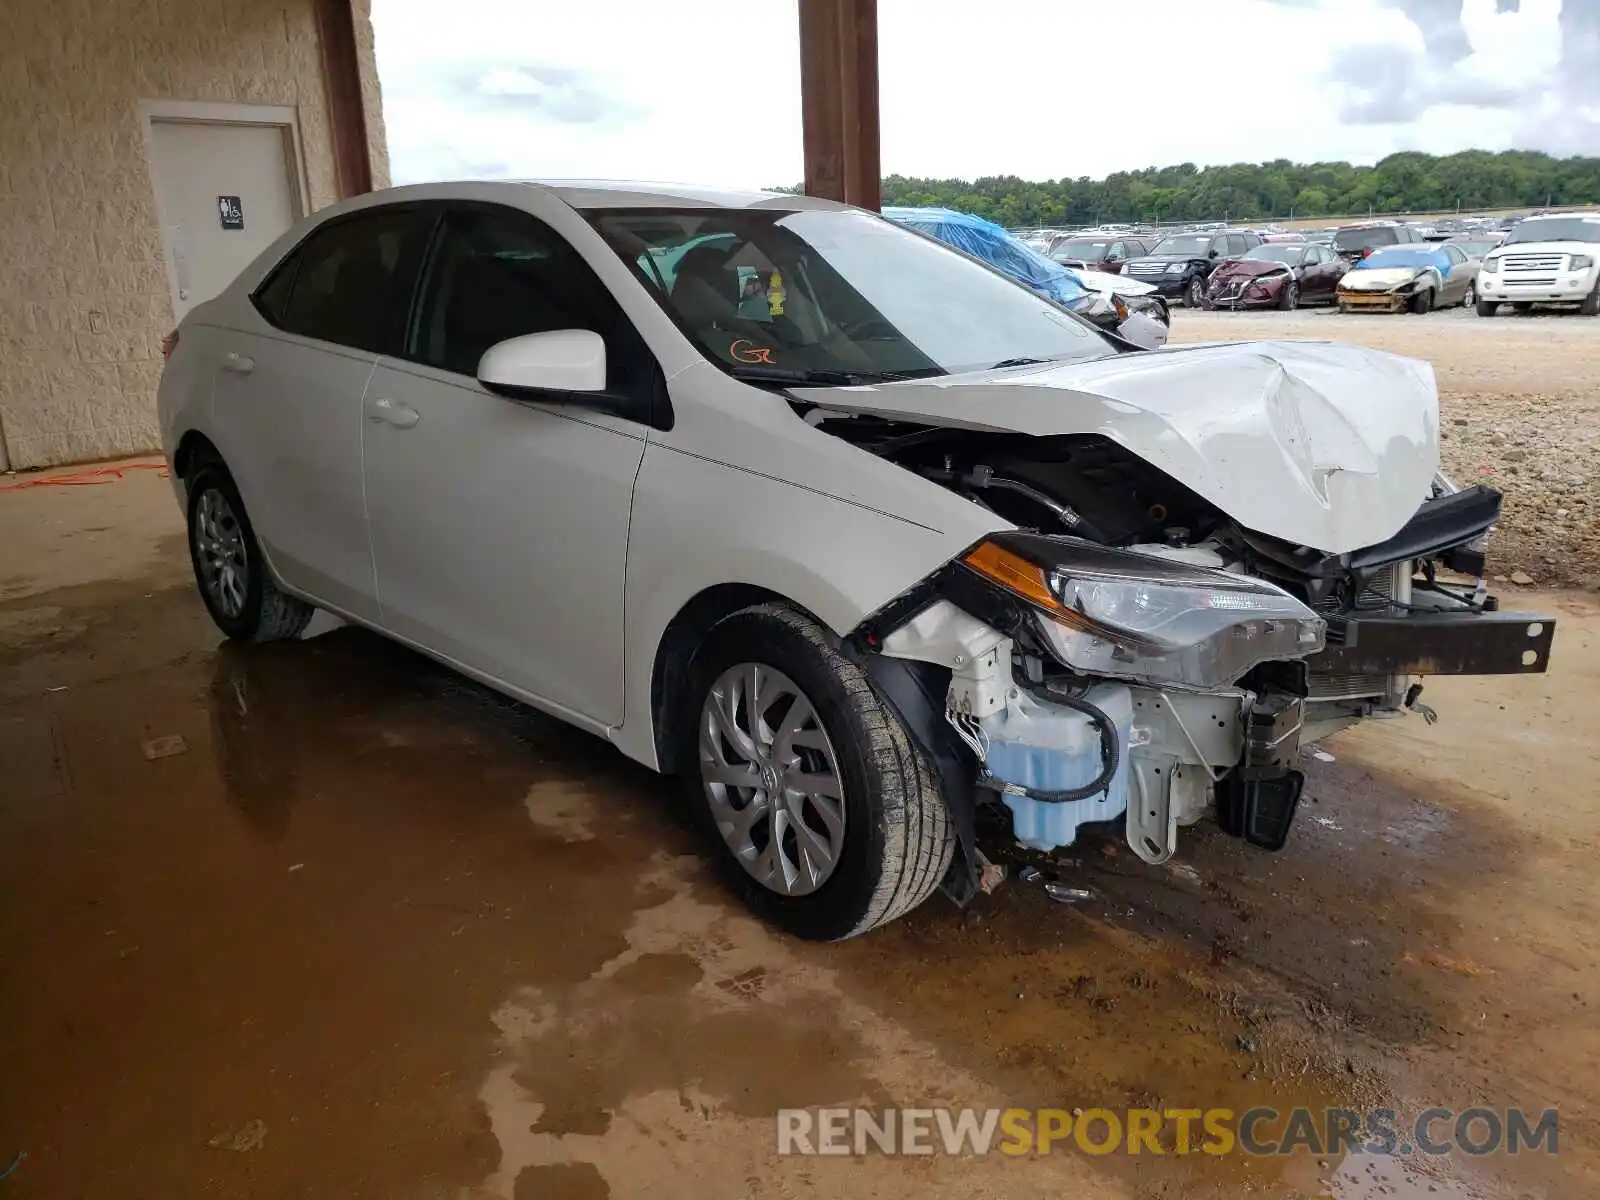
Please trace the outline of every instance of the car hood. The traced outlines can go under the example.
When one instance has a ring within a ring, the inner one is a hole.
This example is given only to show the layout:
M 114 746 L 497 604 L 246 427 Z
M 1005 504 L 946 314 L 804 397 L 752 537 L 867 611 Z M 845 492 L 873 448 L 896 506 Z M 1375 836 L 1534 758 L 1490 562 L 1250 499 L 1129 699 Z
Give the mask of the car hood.
M 1092 291 L 1117 294 L 1127 296 L 1147 295 L 1158 291 L 1153 285 L 1129 278 L 1123 275 L 1084 268 L 1068 268 Z
M 1385 291 L 1409 282 L 1425 272 L 1428 268 L 1418 267 L 1393 267 L 1387 268 L 1355 269 L 1345 274 L 1340 282 L 1340 288 L 1349 291 Z
M 1426 497 L 1438 463 L 1438 402 L 1433 370 L 1425 362 L 1337 343 L 1280 341 L 1197 345 L 1076 362 L 984 371 L 862 387 L 792 389 L 794 397 L 829 410 L 948 427 L 1043 436 L 1092 433 L 1110 439 L 1186 486 L 1247 528 L 1334 555 L 1380 542 L 1400 529 Z
M 1271 261 L 1257 260 L 1229 260 L 1219 264 L 1212 273 L 1212 281 L 1245 278 L 1278 273 L 1285 273 L 1291 270 L 1286 264 Z
M 1208 261 L 1206 255 L 1150 255 L 1140 256 L 1127 260 L 1124 270 L 1131 264 L 1140 263 L 1164 264 L 1202 262 Z
M 1540 242 L 1520 242 L 1507 245 L 1503 243 L 1495 247 L 1489 252 L 1488 256 L 1497 258 L 1509 255 L 1520 255 L 1525 254 L 1538 255 L 1561 254 L 1570 255 L 1579 254 L 1593 256 L 1600 254 L 1600 245 L 1591 242 L 1569 241 L 1544 241 Z

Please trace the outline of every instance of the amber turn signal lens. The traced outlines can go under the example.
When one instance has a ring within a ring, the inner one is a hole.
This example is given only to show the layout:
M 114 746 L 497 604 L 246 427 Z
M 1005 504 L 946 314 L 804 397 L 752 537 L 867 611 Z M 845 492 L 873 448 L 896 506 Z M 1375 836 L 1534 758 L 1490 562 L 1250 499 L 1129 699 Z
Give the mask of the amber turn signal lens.
M 1049 587 L 1045 572 L 1040 566 L 997 544 L 986 541 L 964 557 L 964 564 L 1037 607 L 1058 621 L 1076 628 L 1088 628 L 1090 623 L 1080 614 L 1064 606 Z

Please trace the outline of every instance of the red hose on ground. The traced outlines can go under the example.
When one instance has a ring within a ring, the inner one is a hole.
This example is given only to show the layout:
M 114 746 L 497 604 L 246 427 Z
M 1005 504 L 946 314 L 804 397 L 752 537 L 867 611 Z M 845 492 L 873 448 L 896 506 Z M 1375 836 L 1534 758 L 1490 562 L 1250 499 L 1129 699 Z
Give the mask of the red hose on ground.
M 30 477 L 12 482 L 0 483 L 0 493 L 47 486 L 78 486 L 103 484 L 122 479 L 126 471 L 157 470 L 163 478 L 170 476 L 167 466 L 163 461 L 133 461 L 111 466 L 65 474 Z

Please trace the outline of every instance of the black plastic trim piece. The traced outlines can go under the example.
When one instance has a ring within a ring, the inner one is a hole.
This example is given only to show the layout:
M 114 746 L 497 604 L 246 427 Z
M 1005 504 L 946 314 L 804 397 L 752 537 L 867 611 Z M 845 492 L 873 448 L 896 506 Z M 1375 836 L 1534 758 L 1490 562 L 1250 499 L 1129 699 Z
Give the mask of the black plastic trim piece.
M 1402 529 L 1386 541 L 1354 552 L 1348 562 L 1352 570 L 1364 570 L 1408 559 L 1430 557 L 1478 537 L 1500 518 L 1502 493 L 1482 485 L 1474 485 L 1457 492 L 1432 498 L 1424 503 Z

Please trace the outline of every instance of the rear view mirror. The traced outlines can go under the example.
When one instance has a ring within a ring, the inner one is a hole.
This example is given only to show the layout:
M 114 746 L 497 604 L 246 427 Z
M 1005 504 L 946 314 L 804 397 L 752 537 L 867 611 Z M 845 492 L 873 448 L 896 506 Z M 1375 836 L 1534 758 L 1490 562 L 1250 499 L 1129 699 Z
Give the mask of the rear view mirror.
M 527 334 L 497 343 L 484 353 L 478 365 L 477 378 L 488 389 L 514 395 L 520 392 L 603 392 L 606 384 L 605 343 L 600 335 L 588 330 L 570 329 Z

